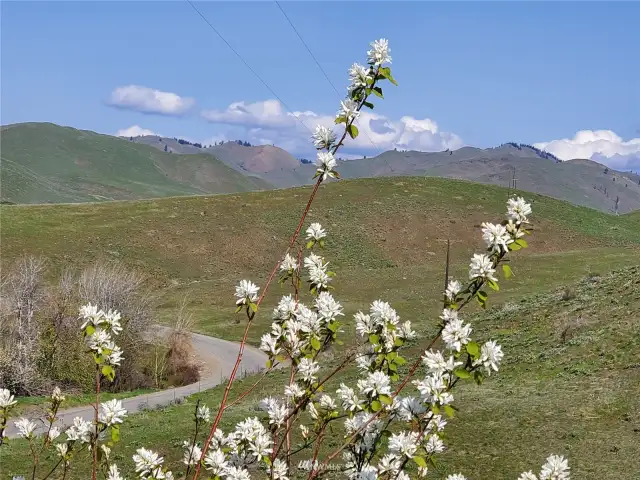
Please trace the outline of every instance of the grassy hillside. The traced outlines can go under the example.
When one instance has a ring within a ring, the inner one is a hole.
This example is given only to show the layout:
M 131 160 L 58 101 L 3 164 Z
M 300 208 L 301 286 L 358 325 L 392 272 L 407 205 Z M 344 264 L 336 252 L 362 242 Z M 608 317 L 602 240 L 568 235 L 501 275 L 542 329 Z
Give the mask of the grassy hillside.
M 475 311 L 474 328 L 482 338 L 500 339 L 507 357 L 501 373 L 481 387 L 465 386 L 456 395 L 459 413 L 446 440 L 456 448 L 444 458 L 442 475 L 435 471 L 432 478 L 444 478 L 454 464 L 474 478 L 481 473 L 489 478 L 515 478 L 523 470 L 539 465 L 550 451 L 570 456 L 575 478 L 627 479 L 639 464 L 633 452 L 637 441 L 640 385 L 635 354 L 640 336 L 640 269 L 628 266 L 640 264 L 640 213 L 614 216 L 533 194 L 524 194 L 533 204 L 534 231 L 529 248 L 512 256 L 513 277 L 490 300 L 490 312 Z M 186 296 L 198 330 L 237 341 L 244 326 L 233 314 L 233 287 L 240 278 L 250 278 L 260 284 L 285 245 L 311 190 L 305 188 L 226 195 L 69 205 L 0 206 L 2 264 L 25 252 L 49 257 L 54 271 L 66 265 L 84 265 L 98 258 L 118 259 L 147 273 L 159 288 L 159 320 L 171 321 L 177 304 Z M 442 258 L 448 237 L 452 243 L 453 275 L 463 276 L 470 253 L 482 247 L 479 223 L 502 218 L 507 189 L 447 179 L 416 177 L 341 181 L 322 186 L 308 220 L 322 222 L 330 232 L 326 255 L 337 273 L 335 294 L 347 311 L 344 339 L 354 339 L 351 315 L 378 297 L 392 302 L 403 319 L 410 319 L 424 339 L 432 330 L 438 314 L 443 271 Z M 188 405 L 132 416 L 123 429 L 116 459 L 132 477 L 130 455 L 140 445 L 155 447 L 180 472 L 180 444 L 188 432 L 194 398 Z M 227 423 L 255 414 L 256 400 L 275 391 L 282 379 L 278 374 L 228 413 Z M 253 344 L 269 326 L 271 307 L 285 288 L 275 284 L 249 336 Z M 27 449 L 23 442 L 14 442 L 3 452 L 3 465 L 16 466 L 26 462 Z M 221 391 L 216 389 L 201 396 L 212 408 L 219 403 Z M 352 381 L 355 372 L 349 371 L 335 381 Z M 67 478 L 87 478 L 79 469 Z M 562 286 L 586 277 L 565 292 Z M 416 356 L 422 348 L 418 342 L 411 351 Z
M 270 188 L 264 180 L 241 174 L 209 155 L 180 155 L 165 153 L 145 145 L 140 145 L 118 138 L 51 124 L 35 123 L 5 126 L 0 130 L 2 151 L 0 176 L 2 200 L 17 203 L 50 203 L 98 201 L 120 199 L 134 199 L 183 195 L 238 192 Z
M 169 321 L 177 303 L 187 296 L 200 331 L 235 339 L 240 329 L 230 311 L 234 284 L 243 277 L 262 281 L 283 250 L 310 192 L 309 187 L 221 196 L 190 197 L 77 205 L 0 206 L 3 222 L 0 238 L 2 245 L 2 264 L 25 252 L 49 257 L 54 272 L 66 265 L 82 266 L 99 258 L 118 260 L 145 272 L 162 291 L 159 301 L 161 319 Z M 408 316 L 422 316 L 425 310 L 435 313 L 437 305 L 422 305 L 422 293 L 435 293 L 441 288 L 442 260 L 447 238 L 451 239 L 454 271 L 462 272 L 472 251 L 482 246 L 479 224 L 486 220 L 499 220 L 503 215 L 507 189 L 445 179 L 419 177 L 367 179 L 337 182 L 322 186 L 308 220 L 321 222 L 330 232 L 327 255 L 339 274 L 336 283 L 338 294 L 351 311 L 380 296 L 392 301 Z M 527 290 L 541 291 L 593 272 L 602 272 L 633 262 L 638 263 L 640 242 L 640 215 L 613 216 L 538 195 L 523 194 L 533 202 L 536 223 L 530 249 L 514 258 L 515 280 L 495 300 L 513 298 Z M 270 320 L 261 317 L 250 339 L 255 342 Z M 276 285 L 267 302 L 271 305 L 281 290 Z
M 471 320 L 478 337 L 496 339 L 504 346 L 505 360 L 499 374 L 491 377 L 480 387 L 465 382 L 455 392 L 455 404 L 459 411 L 447 428 L 446 442 L 452 449 L 438 458 L 441 467 L 431 470 L 428 479 L 443 479 L 447 474 L 462 471 L 470 478 L 516 479 L 520 472 L 537 467 L 550 452 L 569 456 L 572 479 L 635 480 L 640 469 L 640 460 L 637 455 L 640 406 L 640 372 L 637 355 L 640 344 L 640 267 L 627 267 L 608 274 L 590 276 L 566 288 L 529 296 L 474 316 Z M 215 409 L 220 402 L 222 387 L 192 397 L 186 404 L 130 416 L 121 430 L 122 442 L 117 446 L 115 460 L 130 477 L 134 477 L 131 456 L 140 446 L 156 449 L 176 473 L 183 472 L 180 444 L 190 436 L 194 406 L 198 398 Z M 254 406 L 267 395 L 281 395 L 281 385 L 286 382 L 288 373 L 283 371 L 271 375 L 243 401 L 225 412 L 223 430 L 248 416 L 258 415 Z M 3 463 L 10 467 L 27 464 L 29 457 L 26 442 L 16 441 L 5 449 Z M 349 371 L 326 388 L 332 392 L 341 381 L 354 381 L 356 372 Z M 232 399 L 255 381 L 250 378 L 238 382 L 232 392 Z M 86 478 L 87 469 L 75 468 L 67 478 Z M 329 441 L 329 447 L 337 447 L 340 436 L 335 432 L 335 439 Z

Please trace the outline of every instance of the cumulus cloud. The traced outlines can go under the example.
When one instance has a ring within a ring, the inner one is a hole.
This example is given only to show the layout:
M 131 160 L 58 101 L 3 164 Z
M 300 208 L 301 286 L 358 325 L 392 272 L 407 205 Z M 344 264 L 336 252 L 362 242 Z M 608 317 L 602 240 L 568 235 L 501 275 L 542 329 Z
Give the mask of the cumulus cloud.
M 116 132 L 116 136 L 121 137 L 133 137 L 153 135 L 160 135 L 151 130 L 143 128 L 138 125 L 134 125 L 125 129 L 121 129 Z
M 161 91 L 146 87 L 137 85 L 128 85 L 114 89 L 107 103 L 112 106 L 147 113 L 166 115 L 181 115 L 185 113 L 194 106 L 195 102 L 193 98 L 182 97 L 174 93 Z
M 583 130 L 576 133 L 575 137 L 537 143 L 534 146 L 552 153 L 562 160 L 581 158 L 591 159 L 605 164 L 613 168 L 624 170 L 640 168 L 640 138 L 636 138 L 625 141 L 612 130 Z
M 309 111 L 287 112 L 278 100 L 267 100 L 253 103 L 241 102 L 234 102 L 224 110 L 205 110 L 201 112 L 201 117 L 212 123 L 244 127 L 251 143 L 273 143 L 289 151 L 299 153 L 312 151 L 309 130 L 313 131 L 318 124 L 336 128 L 333 115 L 324 115 Z M 353 157 L 355 152 L 379 152 L 395 148 L 426 151 L 437 151 L 460 148 L 464 144 L 456 134 L 440 131 L 436 122 L 428 118 L 419 119 L 409 116 L 394 120 L 367 110 L 362 112 L 356 124 L 361 134 L 354 140 L 349 138 L 345 143 L 345 158 L 350 150 Z

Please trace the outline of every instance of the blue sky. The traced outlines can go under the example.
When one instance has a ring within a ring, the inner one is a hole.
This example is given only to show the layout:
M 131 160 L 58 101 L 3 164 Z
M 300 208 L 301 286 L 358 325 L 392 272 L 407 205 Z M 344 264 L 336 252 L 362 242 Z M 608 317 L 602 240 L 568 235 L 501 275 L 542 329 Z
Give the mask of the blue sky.
M 361 119 L 374 145 L 364 136 L 350 146 L 353 155 L 396 147 L 435 150 L 470 145 L 486 147 L 509 141 L 539 144 L 564 157 L 578 156 L 604 160 L 619 168 L 640 166 L 640 36 L 637 21 L 640 16 L 640 2 L 585 2 L 282 2 L 280 3 L 340 93 L 346 91 L 348 67 L 355 61 L 365 63 L 369 41 L 382 37 L 390 39 L 393 72 L 401 86 L 385 88 L 385 100 L 376 102 L 375 116 Z M 215 139 L 246 138 L 253 143 L 272 142 L 301 155 L 311 150 L 307 130 L 288 116 L 287 111 L 186 2 L 146 2 L 2 2 L 2 65 L 1 123 L 45 121 L 112 134 L 133 127 L 207 143 Z M 274 2 L 195 2 L 196 6 L 294 112 L 307 112 L 304 123 L 325 122 L 335 114 L 340 99 L 320 71 Z M 155 106 L 147 96 L 155 90 L 175 94 Z M 239 120 L 231 114 L 239 107 L 248 114 Z

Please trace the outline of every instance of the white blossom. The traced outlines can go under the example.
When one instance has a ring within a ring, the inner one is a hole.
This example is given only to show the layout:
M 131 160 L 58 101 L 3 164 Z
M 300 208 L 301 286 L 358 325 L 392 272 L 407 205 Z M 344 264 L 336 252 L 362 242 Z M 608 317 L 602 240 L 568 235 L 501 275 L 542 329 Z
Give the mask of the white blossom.
M 496 282 L 499 280 L 494 276 L 495 270 L 493 267 L 493 263 L 490 257 L 484 254 L 474 254 L 471 261 L 469 275 L 470 280 L 477 278 Z
M 318 363 L 306 357 L 302 358 L 298 366 L 298 370 L 303 380 L 308 383 L 313 383 L 316 379 L 316 375 L 320 369 L 320 367 Z
M 444 324 L 445 324 L 453 320 L 457 320 L 458 318 L 458 311 L 452 308 L 444 308 L 442 315 L 438 318 L 442 319 Z
M 254 304 L 258 297 L 257 294 L 260 288 L 250 281 L 246 280 L 241 280 L 239 284 L 236 287 L 235 295 L 237 299 L 236 301 L 236 305 L 244 305 L 250 302 Z
M 509 219 L 505 227 L 510 236 L 515 240 L 521 238 L 525 236 L 524 232 L 520 230 L 519 225 L 515 224 L 513 220 Z
M 327 233 L 320 223 L 315 222 L 311 224 L 306 231 L 306 239 L 308 240 L 312 239 L 316 241 L 326 237 Z
M 367 336 L 373 333 L 375 333 L 376 329 L 375 323 L 371 319 L 370 315 L 365 314 L 361 312 L 357 312 L 354 316 L 356 323 L 356 331 L 363 337 Z
M 360 401 L 352 388 L 349 387 L 343 383 L 341 383 L 340 388 L 336 390 L 336 394 L 338 395 L 341 400 L 343 409 L 348 411 L 353 412 L 360 409 Z
M 409 321 L 405 321 L 404 323 L 400 324 L 398 328 L 398 332 L 400 337 L 406 340 L 414 339 L 417 335 L 415 331 L 411 329 L 411 322 Z
M 429 454 L 440 453 L 444 451 L 445 447 L 444 443 L 439 436 L 434 434 L 430 436 L 425 444 L 425 449 Z
M 453 402 L 453 395 L 447 391 L 448 385 L 443 375 L 431 374 L 426 376 L 423 380 L 415 381 L 413 382 L 423 397 L 424 401 L 433 404 L 447 405 Z
M 273 475 L 273 480 L 288 480 L 288 471 L 286 463 L 280 459 L 276 458 L 268 472 Z
M 328 292 L 325 291 L 320 293 L 315 300 L 315 306 L 318 312 L 318 315 L 326 321 L 332 320 L 338 316 L 343 316 L 343 308 L 341 304 L 335 300 L 333 296 Z
M 391 476 L 396 476 L 401 466 L 401 462 L 397 456 L 393 454 L 385 454 L 380 460 L 378 464 L 378 470 L 381 475 L 386 474 L 391 474 Z
M 68 451 L 68 444 L 66 443 L 60 443 L 55 445 L 57 455 L 63 458 L 67 455 Z
M 61 435 L 61 431 L 56 427 L 54 426 L 49 429 L 48 434 L 48 439 L 50 443 Z
M 35 432 L 37 425 L 33 422 L 26 418 L 21 418 L 17 421 L 14 424 L 18 431 L 17 435 L 21 438 L 29 439 L 35 437 Z
M 10 391 L 7 389 L 2 388 L 1 390 L 0 388 L 0 408 L 7 408 L 11 407 L 17 403 Z
M 296 383 L 292 383 L 291 385 L 286 386 L 284 391 L 286 397 L 295 399 L 301 397 L 305 394 L 305 390 Z
M 458 294 L 462 291 L 463 285 L 459 281 L 455 280 L 450 280 L 445 291 L 445 295 L 450 302 L 454 302 Z
M 488 375 L 492 370 L 498 372 L 500 364 L 504 355 L 501 349 L 501 346 L 491 339 L 482 345 L 480 353 L 480 358 L 474 362 L 474 366 L 481 365 L 486 369 Z
M 118 311 L 114 311 L 109 308 L 108 312 L 103 315 L 104 321 L 113 334 L 118 335 L 123 329 L 120 322 L 121 315 Z
M 336 176 L 335 169 L 338 163 L 332 153 L 328 152 L 321 152 L 323 151 L 317 153 L 317 156 L 315 164 L 316 166 L 316 173 L 322 176 L 323 181 L 328 177 L 334 178 Z
M 531 471 L 527 472 L 523 472 L 518 478 L 518 480 L 538 480 L 537 476 Z
M 371 48 L 367 53 L 369 63 L 377 66 L 381 65 L 385 63 L 391 63 L 392 59 L 390 55 L 390 50 L 387 39 L 382 38 L 373 42 L 370 44 Z
M 78 441 L 81 443 L 90 443 L 93 427 L 92 422 L 86 421 L 80 417 L 75 417 L 73 423 L 65 432 L 69 440 Z
M 287 295 L 282 297 L 277 306 L 274 310 L 273 314 L 273 318 L 277 320 L 285 320 L 289 319 L 293 315 L 294 315 L 298 307 L 298 303 L 292 295 Z
M 426 408 L 423 403 L 414 397 L 408 397 L 400 399 L 398 413 L 401 419 L 406 421 L 410 421 L 415 418 L 419 417 L 426 412 Z
M 223 475 L 226 471 L 228 466 L 228 462 L 225 455 L 221 449 L 217 448 L 215 449 L 210 449 L 207 453 L 204 460 L 204 464 L 207 471 L 211 472 L 212 476 L 218 476 Z
M 352 91 L 359 88 L 363 88 L 368 86 L 368 82 L 371 78 L 368 68 L 361 65 L 355 62 L 349 69 L 349 75 L 351 84 L 348 90 Z
M 425 352 L 422 358 L 423 363 L 427 368 L 429 373 L 432 373 L 437 375 L 441 375 L 447 372 L 451 372 L 464 363 L 460 361 L 456 361 L 453 355 L 450 356 L 448 360 L 445 360 L 442 352 L 429 350 Z
M 539 476 L 540 480 L 569 480 L 570 476 L 568 461 L 563 456 L 551 455 L 547 459 L 542 468 Z
M 457 473 L 459 474 L 452 474 L 447 476 L 445 480 L 467 480 L 467 478 L 461 474 Z
M 79 312 L 80 317 L 85 320 L 81 326 L 81 330 L 84 330 L 87 326 L 91 326 L 96 327 L 103 323 L 104 323 L 104 312 L 98 309 L 97 305 L 88 304 L 80 307 Z
M 185 450 L 183 456 L 183 463 L 188 466 L 191 465 L 196 465 L 200 459 L 202 454 L 202 449 L 197 444 L 193 444 L 189 441 L 183 441 L 183 447 Z
M 111 464 L 109 467 L 108 474 L 106 478 L 108 480 L 124 480 L 122 476 L 121 476 L 118 468 L 116 464 Z
M 250 480 L 250 475 L 248 471 L 244 468 L 236 467 L 232 466 L 227 468 L 225 473 L 226 477 L 226 480 Z
M 380 395 L 391 395 L 390 379 L 386 373 L 378 371 L 368 373 L 367 378 L 358 380 L 357 385 L 363 395 L 366 395 L 372 397 L 376 397 Z
M 151 450 L 140 447 L 132 457 L 135 464 L 135 470 L 138 475 L 143 478 L 151 474 L 162 465 L 164 459 Z
M 411 458 L 413 457 L 417 449 L 418 433 L 416 432 L 400 432 L 400 433 L 391 435 L 389 442 L 389 450 L 394 453 Z
M 331 129 L 321 125 L 317 125 L 315 131 L 312 135 L 314 146 L 318 149 L 329 148 L 333 145 L 336 140 L 336 135 Z
M 196 420 L 205 423 L 209 423 L 210 421 L 211 414 L 210 409 L 208 406 L 203 404 L 199 406 L 196 412 Z
M 280 265 L 280 271 L 285 272 L 291 272 L 297 270 L 298 267 L 296 259 L 291 255 L 287 253 L 284 258 Z
M 65 400 L 65 396 L 62 394 L 61 390 L 57 385 L 53 390 L 51 396 L 52 401 L 59 403 L 63 402 Z
M 393 325 L 397 325 L 399 318 L 395 310 L 391 307 L 389 303 L 381 300 L 377 300 L 372 303 L 370 311 L 370 315 L 373 320 L 377 323 L 382 324 L 387 322 Z
M 521 223 L 525 223 L 528 221 L 526 217 L 532 213 L 531 205 L 526 202 L 523 197 L 519 197 L 515 199 L 511 198 L 507 201 L 507 213 L 509 218 L 517 222 Z
M 107 445 L 103 444 L 100 447 L 102 450 L 106 459 L 108 460 L 110 456 L 111 450 Z
M 336 404 L 334 400 L 330 395 L 326 394 L 322 394 L 319 399 L 320 407 L 326 410 L 334 410 L 337 408 Z
M 99 415 L 98 419 L 100 423 L 110 426 L 121 423 L 127 415 L 127 410 L 123 408 L 121 400 L 113 399 L 106 402 L 101 403 Z
M 482 225 L 483 238 L 488 248 L 493 252 L 507 252 L 509 244 L 513 243 L 513 241 L 505 226 L 499 224 L 495 224 L 484 222 Z
M 111 349 L 110 353 L 104 355 L 104 359 L 107 364 L 114 366 L 119 366 L 124 357 L 122 355 L 122 350 L 116 345 L 112 343 L 111 345 Z
M 346 99 L 341 101 L 340 109 L 337 114 L 337 117 L 341 117 L 345 118 L 347 123 L 357 119 L 360 113 L 358 110 L 358 103 L 350 99 Z
M 470 335 L 472 330 L 471 325 L 465 323 L 460 319 L 454 319 L 445 324 L 442 333 L 442 338 L 448 348 L 457 352 L 459 352 L 462 346 L 466 344 L 471 340 Z

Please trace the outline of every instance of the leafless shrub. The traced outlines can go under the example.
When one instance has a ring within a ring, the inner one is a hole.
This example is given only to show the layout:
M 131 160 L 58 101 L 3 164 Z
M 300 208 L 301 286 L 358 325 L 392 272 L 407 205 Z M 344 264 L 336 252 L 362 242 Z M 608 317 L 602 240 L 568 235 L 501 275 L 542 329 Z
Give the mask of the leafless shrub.
M 576 294 L 574 290 L 570 287 L 565 287 L 562 292 L 561 299 L 564 301 L 568 301 L 576 297 Z
M 194 349 L 192 344 L 190 330 L 193 325 L 193 319 L 186 309 L 187 303 L 185 297 L 178 310 L 176 316 L 173 330 L 169 337 L 168 342 L 169 349 L 166 355 L 167 361 L 167 371 L 169 384 L 174 386 L 185 385 L 197 382 L 200 377 L 199 369 L 194 359 Z
M 44 260 L 30 256 L 25 256 L 19 258 L 11 267 L 0 283 L 2 289 L 0 293 L 2 306 L 0 310 L 0 383 L 6 386 L 19 394 L 38 394 L 46 388 L 45 383 L 37 368 L 40 348 L 39 341 L 40 330 L 36 314 L 41 304 L 43 296 L 42 275 L 45 265 Z

